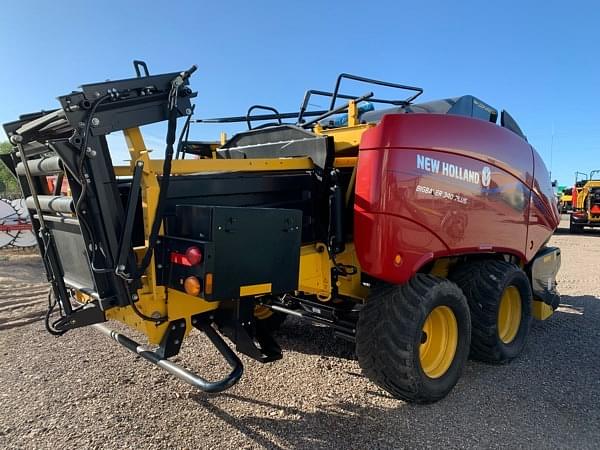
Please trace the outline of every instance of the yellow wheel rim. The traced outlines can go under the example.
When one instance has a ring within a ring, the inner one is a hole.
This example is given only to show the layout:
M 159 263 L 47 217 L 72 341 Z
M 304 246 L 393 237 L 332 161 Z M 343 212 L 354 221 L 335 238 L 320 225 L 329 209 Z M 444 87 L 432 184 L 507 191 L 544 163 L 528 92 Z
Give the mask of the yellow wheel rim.
M 254 311 L 254 315 L 257 319 L 262 320 L 264 320 L 272 316 L 273 312 L 273 311 L 266 307 L 261 305 L 255 305 Z
M 430 378 L 438 378 L 445 374 L 451 365 L 456 352 L 458 341 L 458 327 L 456 318 L 452 310 L 446 306 L 438 306 L 431 311 L 427 317 L 423 326 L 422 333 L 421 343 L 419 352 L 421 368 L 426 375 Z
M 508 286 L 505 290 L 500 301 L 500 304 L 498 312 L 498 333 L 499 337 L 503 343 L 508 344 L 514 340 L 518 332 L 521 323 L 522 305 L 521 297 L 518 289 L 514 286 Z

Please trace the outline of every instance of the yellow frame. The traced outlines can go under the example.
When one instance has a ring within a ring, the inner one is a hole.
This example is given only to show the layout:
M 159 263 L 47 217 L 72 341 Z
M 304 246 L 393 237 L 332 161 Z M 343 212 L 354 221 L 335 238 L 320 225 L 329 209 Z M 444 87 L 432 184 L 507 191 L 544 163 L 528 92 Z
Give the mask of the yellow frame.
M 187 331 L 191 329 L 191 316 L 217 309 L 220 302 L 211 302 L 156 284 L 156 272 L 153 258 L 141 281 L 142 285 L 138 292 L 136 306 L 143 314 L 153 317 L 169 316 L 169 320 L 186 319 Z M 155 213 L 160 189 L 158 179 L 162 171 L 164 161 L 151 159 L 139 127 L 123 131 L 131 159 L 128 166 L 115 166 L 115 175 L 121 177 L 132 176 L 135 165 L 139 162 L 144 163 L 141 183 L 142 206 L 145 237 L 149 236 Z M 310 170 L 314 167 L 311 158 L 237 159 L 213 159 L 173 160 L 171 172 L 174 176 L 189 174 L 213 172 L 247 172 L 268 171 Z M 323 242 L 301 247 L 298 290 L 303 293 L 317 296 L 323 302 L 331 299 L 333 290 L 331 273 L 334 263 Z M 105 312 L 108 319 L 118 320 L 145 334 L 151 344 L 159 344 L 166 330 L 167 323 L 157 326 L 152 322 L 142 320 L 130 306 L 109 309 Z M 351 242 L 344 252 L 336 256 L 336 262 L 353 266 L 359 269 L 356 274 L 338 278 L 337 289 L 340 294 L 361 301 L 367 296 L 368 289 L 360 284 L 360 270 L 354 246 Z M 314 132 L 335 136 L 336 152 L 358 146 L 360 136 L 369 126 L 356 124 L 343 129 L 322 131 L 318 125 Z M 271 292 L 271 285 L 241 286 L 240 295 L 263 295 Z M 355 173 L 358 158 L 354 156 L 335 157 L 334 166 L 340 168 L 353 168 Z M 139 259 L 145 252 L 148 245 L 147 239 L 145 245 L 134 249 Z M 358 122 L 351 119 L 352 124 Z

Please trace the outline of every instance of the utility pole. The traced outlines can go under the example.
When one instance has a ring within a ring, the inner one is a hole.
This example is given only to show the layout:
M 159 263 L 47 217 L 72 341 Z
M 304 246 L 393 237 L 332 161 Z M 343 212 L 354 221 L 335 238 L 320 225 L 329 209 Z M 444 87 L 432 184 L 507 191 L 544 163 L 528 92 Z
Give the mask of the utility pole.
M 553 159 L 553 147 L 555 132 L 555 124 L 553 120 L 552 127 L 551 143 L 550 152 L 550 170 L 549 173 L 551 181 L 552 179 Z

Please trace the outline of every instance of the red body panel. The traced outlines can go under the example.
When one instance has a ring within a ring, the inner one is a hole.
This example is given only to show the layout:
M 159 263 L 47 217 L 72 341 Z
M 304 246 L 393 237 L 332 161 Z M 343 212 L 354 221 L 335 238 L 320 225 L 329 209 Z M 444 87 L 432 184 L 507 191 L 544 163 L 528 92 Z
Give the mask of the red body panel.
M 511 253 L 527 262 L 550 236 L 558 224 L 558 212 L 552 198 L 552 189 L 546 169 L 538 155 L 526 141 L 510 131 L 491 123 L 460 116 L 428 114 L 385 115 L 379 125 L 364 133 L 361 141 L 357 175 L 355 205 L 355 243 L 362 270 L 375 277 L 393 283 L 403 283 L 430 261 L 443 256 L 489 252 Z M 393 261 L 399 253 L 402 261 L 399 265 Z

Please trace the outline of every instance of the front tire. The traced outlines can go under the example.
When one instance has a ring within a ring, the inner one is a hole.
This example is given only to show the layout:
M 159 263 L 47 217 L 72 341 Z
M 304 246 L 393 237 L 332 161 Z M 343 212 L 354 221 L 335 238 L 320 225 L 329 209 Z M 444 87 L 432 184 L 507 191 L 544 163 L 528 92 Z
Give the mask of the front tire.
M 531 325 L 531 312 L 532 294 L 529 280 L 526 274 L 517 265 L 501 260 L 487 260 L 468 263 L 459 267 L 450 276 L 463 291 L 468 301 L 471 313 L 472 327 L 471 355 L 474 359 L 497 364 L 506 363 L 518 356 L 523 350 Z
M 411 402 L 428 403 L 439 400 L 448 394 L 460 377 L 469 353 L 471 329 L 469 309 L 464 295 L 454 283 L 431 275 L 417 274 L 406 284 L 399 286 L 384 285 L 373 290 L 359 316 L 356 337 L 356 354 L 361 367 L 368 378 L 397 398 Z

